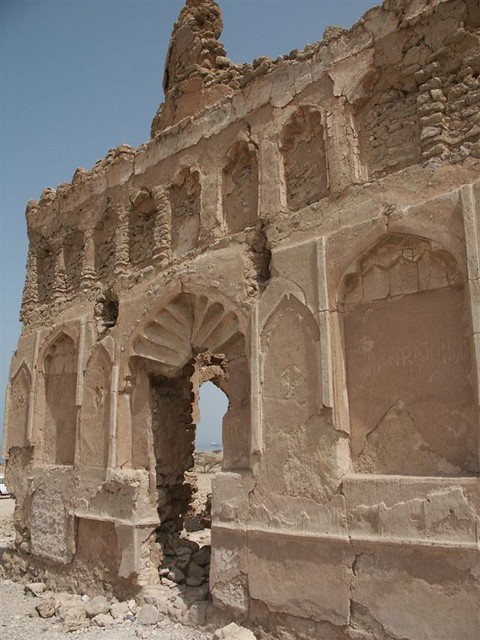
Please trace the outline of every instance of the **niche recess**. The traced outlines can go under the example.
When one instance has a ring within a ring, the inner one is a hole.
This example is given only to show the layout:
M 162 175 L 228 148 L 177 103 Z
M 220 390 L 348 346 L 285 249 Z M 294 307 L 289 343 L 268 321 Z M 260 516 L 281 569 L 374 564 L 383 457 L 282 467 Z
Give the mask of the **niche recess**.
M 77 370 L 77 351 L 76 346 L 72 338 L 62 332 L 49 347 L 44 358 L 45 392 L 46 399 L 44 437 L 44 454 L 47 462 L 63 465 L 72 465 L 74 461 L 77 413 L 76 398 Z
M 82 272 L 83 259 L 84 255 L 84 235 L 82 231 L 78 230 L 71 233 L 66 237 L 63 248 L 68 290 L 74 292 L 79 289 Z
M 386 237 L 359 258 L 345 276 L 341 293 L 343 316 L 347 383 L 351 428 L 352 455 L 355 470 L 365 473 L 424 475 L 464 475 L 478 472 L 478 417 L 474 393 L 470 322 L 463 277 L 453 256 L 424 238 L 393 234 Z
M 256 148 L 253 143 L 245 141 L 238 141 L 232 147 L 227 155 L 226 162 L 222 172 L 223 178 L 223 210 L 228 233 L 235 233 L 255 224 L 258 219 L 258 169 Z
M 95 271 L 99 280 L 105 280 L 112 274 L 115 260 L 115 233 L 118 222 L 117 215 L 114 209 L 108 207 L 104 213 L 103 217 L 97 223 L 94 230 L 95 264 Z
M 130 263 L 141 266 L 149 264 L 152 258 L 155 246 L 155 229 L 156 207 L 149 191 L 145 189 L 141 189 L 133 198 L 129 216 L 129 247 Z
M 179 257 L 195 248 L 198 244 L 200 228 L 201 194 L 200 174 L 197 170 L 186 168 L 177 174 L 170 186 L 171 222 L 171 232 L 172 250 L 174 257 Z
M 312 106 L 301 106 L 292 116 L 283 129 L 281 139 L 281 148 L 283 159 L 286 191 L 288 207 L 293 210 L 298 210 L 320 200 L 328 194 L 328 179 L 324 129 L 319 111 Z
M 55 262 L 55 255 L 53 249 L 45 238 L 40 238 L 37 248 L 36 255 L 37 285 L 38 303 L 43 304 L 49 301 L 54 280 Z

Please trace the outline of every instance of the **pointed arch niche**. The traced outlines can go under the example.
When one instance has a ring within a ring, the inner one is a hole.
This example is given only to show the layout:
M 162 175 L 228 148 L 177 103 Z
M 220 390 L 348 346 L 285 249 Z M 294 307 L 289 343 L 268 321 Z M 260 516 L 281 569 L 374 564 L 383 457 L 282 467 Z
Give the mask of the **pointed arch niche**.
M 359 257 L 344 276 L 340 291 L 340 309 L 343 316 L 345 362 L 350 419 L 352 459 L 355 470 L 362 473 L 421 475 L 466 475 L 478 473 L 478 417 L 476 405 L 472 356 L 472 333 L 463 276 L 454 257 L 425 238 L 391 233 Z
M 322 404 L 319 363 L 320 359 L 320 331 L 317 323 L 309 308 L 294 295 L 283 295 L 270 313 L 262 326 L 260 343 L 262 358 L 263 451 L 267 486 L 276 493 L 286 495 L 316 499 L 324 495 L 325 487 L 324 477 L 325 467 L 322 461 L 326 444 L 324 436 L 324 425 L 320 416 Z
M 44 458 L 46 462 L 62 465 L 73 465 L 74 461 L 77 417 L 76 395 L 77 379 L 77 348 L 73 339 L 65 333 L 61 332 L 54 340 L 47 349 L 44 357 L 43 364 L 45 395 L 45 415 L 43 439 Z

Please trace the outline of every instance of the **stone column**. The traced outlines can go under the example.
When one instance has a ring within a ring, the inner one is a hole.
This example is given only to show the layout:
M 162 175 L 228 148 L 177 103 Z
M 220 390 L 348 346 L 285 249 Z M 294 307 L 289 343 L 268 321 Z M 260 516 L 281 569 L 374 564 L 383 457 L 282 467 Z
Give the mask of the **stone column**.
M 155 244 L 153 258 L 155 263 L 162 267 L 171 258 L 171 214 L 170 201 L 167 188 L 161 187 L 155 187 L 151 192 L 155 203 L 156 211 L 154 234 L 154 238 Z
M 480 367 L 480 209 L 477 198 L 480 190 L 477 185 L 466 185 L 462 188 L 461 193 L 465 234 L 465 243 L 467 259 L 467 282 L 472 319 L 474 362 L 474 369 Z M 476 383 L 477 387 L 477 400 L 480 406 L 480 375 L 477 375 Z M 479 457 L 480 455 L 480 440 L 479 442 Z
M 350 185 L 362 182 L 364 171 L 360 161 L 358 138 L 351 115 L 343 98 L 337 98 L 325 106 L 324 124 L 326 133 L 326 149 L 329 185 L 330 192 L 340 192 Z
M 250 321 L 250 365 L 251 403 L 250 407 L 251 411 L 251 465 L 253 469 L 258 462 L 259 463 L 263 453 L 262 412 L 262 368 L 260 348 L 260 336 L 258 302 L 252 309 Z
M 273 130 L 271 136 L 262 136 L 259 131 L 261 142 L 258 151 L 259 190 L 258 209 L 260 219 L 266 219 L 277 214 L 280 211 L 286 209 L 286 195 L 285 182 L 283 172 L 283 161 L 278 142 L 278 133 Z
M 27 270 L 25 283 L 23 291 L 22 302 L 22 320 L 23 318 L 23 314 L 31 311 L 38 303 L 38 293 L 37 270 L 37 262 L 35 253 L 30 246 L 27 259 Z
M 52 285 L 52 300 L 57 301 L 63 300 L 65 298 L 67 287 L 67 281 L 63 247 L 61 244 L 57 249 L 55 253 L 54 278 Z
M 325 238 L 323 237 L 316 241 L 316 262 L 318 306 L 317 315 L 317 320 L 320 330 L 320 359 L 319 368 L 321 380 L 321 396 L 323 405 L 328 407 L 333 408 L 334 404 L 333 399 L 333 367 L 331 337 L 331 315 L 328 297 L 328 283 L 327 278 L 328 270 L 326 256 Z
M 27 435 L 27 441 L 29 445 L 34 445 L 36 437 L 35 428 L 35 407 L 37 384 L 37 375 L 40 364 L 38 361 L 38 357 L 41 334 L 41 331 L 37 329 L 35 333 L 35 337 L 32 363 L 33 363 L 31 375 L 31 385 L 29 397 L 28 422 Z
M 123 274 L 127 271 L 129 263 L 129 214 L 131 205 L 127 206 L 119 203 L 116 207 L 116 213 L 117 227 L 115 237 L 115 255 L 114 274 L 118 276 Z
M 110 476 L 112 471 L 116 466 L 117 462 L 117 428 L 118 411 L 119 375 L 119 367 L 117 364 L 112 366 L 111 384 L 110 391 L 109 422 L 108 454 L 107 459 L 107 475 Z
M 85 235 L 83 260 L 81 278 L 81 289 L 85 290 L 91 287 L 96 280 L 95 259 L 95 250 L 93 230 L 88 230 Z

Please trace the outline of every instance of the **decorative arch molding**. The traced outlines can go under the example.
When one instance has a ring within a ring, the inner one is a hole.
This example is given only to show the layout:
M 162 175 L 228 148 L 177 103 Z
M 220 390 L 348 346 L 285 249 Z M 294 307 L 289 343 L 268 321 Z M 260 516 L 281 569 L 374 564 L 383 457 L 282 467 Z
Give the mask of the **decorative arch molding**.
M 25 369 L 31 383 L 32 377 L 31 368 L 30 366 L 25 359 L 26 358 L 22 358 L 17 364 L 11 372 L 11 379 L 13 380 L 19 375 L 20 371 L 20 370 Z
M 268 486 L 277 494 L 313 499 L 320 502 L 329 499 L 344 470 L 339 462 L 343 457 L 340 452 L 342 445 L 337 438 L 331 421 L 325 418 L 322 394 L 321 357 L 321 333 L 316 317 L 305 303 L 294 294 L 285 294 L 278 297 L 275 304 L 264 321 L 260 333 L 261 417 L 261 433 L 257 437 L 262 447 L 262 462 Z M 325 455 L 328 449 L 331 455 Z
M 388 297 L 447 287 L 464 285 L 464 277 L 454 256 L 442 247 L 428 239 L 406 234 L 390 233 L 383 237 L 351 263 L 345 272 L 338 290 L 339 302 L 346 304 L 364 299 L 371 301 Z
M 173 373 L 181 368 L 200 350 L 220 351 L 235 354 L 238 342 L 243 340 L 239 319 L 235 311 L 227 309 L 225 304 L 204 294 L 195 294 L 183 291 L 173 297 L 164 305 L 150 316 L 136 332 L 132 339 L 131 348 L 131 355 L 147 359 L 161 364 L 166 372 Z
M 345 271 L 338 290 L 338 304 L 343 332 L 346 382 L 351 436 L 352 464 L 357 472 L 409 475 L 467 475 L 479 472 L 478 447 L 478 413 L 473 385 L 472 336 L 471 319 L 465 288 L 465 276 L 456 259 L 449 251 L 429 239 L 405 234 L 391 233 L 384 236 L 356 258 Z
M 131 441 L 131 453 L 126 452 L 134 468 L 155 469 L 162 476 L 162 434 L 169 433 L 180 448 L 185 447 L 181 457 L 188 463 L 195 432 L 195 417 L 192 409 L 194 378 L 201 364 L 196 357 L 203 352 L 221 358 L 228 376 L 229 386 L 229 408 L 223 419 L 224 469 L 250 468 L 250 378 L 243 327 L 234 305 L 228 303 L 221 295 L 213 296 L 211 289 L 200 289 L 192 283 L 184 290 L 177 290 L 147 315 L 136 328 L 130 339 L 123 371 L 124 378 L 123 395 L 127 401 L 121 408 L 130 426 L 117 436 L 118 441 Z
M 416 216 L 412 214 L 406 218 L 403 213 L 398 216 L 394 215 L 388 219 L 388 224 L 385 217 L 381 216 L 364 224 L 360 224 L 346 230 L 342 230 L 328 237 L 327 244 L 327 260 L 330 271 L 330 299 L 338 301 L 343 279 L 345 275 L 355 269 L 357 261 L 385 239 L 390 236 L 401 236 L 407 238 L 411 238 L 430 243 L 432 251 L 440 250 L 447 251 L 457 263 L 457 267 L 462 276 L 466 281 L 466 259 L 463 238 L 459 237 L 448 228 L 444 219 L 437 223 L 429 214 L 428 219 L 424 214 Z M 449 210 L 451 216 L 455 216 L 454 205 Z M 434 207 L 436 202 L 430 201 L 427 205 Z M 460 227 L 457 232 L 459 236 L 463 233 Z
M 31 409 L 32 375 L 29 366 L 23 358 L 12 374 L 8 389 L 6 412 L 5 445 L 5 451 L 7 452 L 13 447 L 23 447 L 28 445 L 28 434 Z
M 80 327 L 77 323 L 74 325 L 63 323 L 57 327 L 44 338 L 40 346 L 37 359 L 38 364 L 38 368 L 41 373 L 45 373 L 44 366 L 45 356 L 50 348 L 57 340 L 62 335 L 64 335 L 71 339 L 78 346 Z
M 258 303 L 258 328 L 260 333 L 270 317 L 281 303 L 285 296 L 291 296 L 297 299 L 303 305 L 308 307 L 306 300 L 305 294 L 301 288 L 294 281 L 279 277 L 274 277 L 269 283 L 267 288 Z

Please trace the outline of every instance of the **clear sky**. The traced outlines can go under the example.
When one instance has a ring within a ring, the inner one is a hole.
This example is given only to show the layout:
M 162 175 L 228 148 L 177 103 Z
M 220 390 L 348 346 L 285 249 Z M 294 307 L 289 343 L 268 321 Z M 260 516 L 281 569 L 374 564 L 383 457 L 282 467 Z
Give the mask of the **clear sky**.
M 111 148 L 126 143 L 136 146 L 149 138 L 151 120 L 163 99 L 162 84 L 164 62 L 172 27 L 183 5 L 183 0 L 0 0 L 0 110 L 1 140 L 0 193 L 1 214 L 0 279 L 0 416 L 3 416 L 9 363 L 21 329 L 18 319 L 27 252 L 27 242 L 24 212 L 28 199 L 38 199 L 44 187 L 70 181 L 76 167 L 89 168 Z M 231 59 L 236 62 L 250 61 L 261 55 L 275 57 L 321 39 L 324 29 L 330 25 L 349 27 L 369 8 L 380 3 L 369 0 L 218 0 L 224 15 L 223 42 Z

